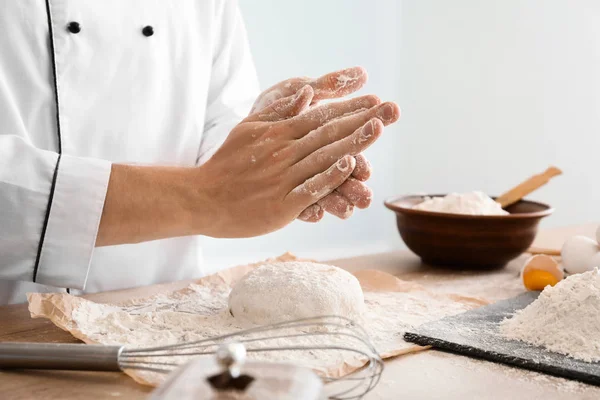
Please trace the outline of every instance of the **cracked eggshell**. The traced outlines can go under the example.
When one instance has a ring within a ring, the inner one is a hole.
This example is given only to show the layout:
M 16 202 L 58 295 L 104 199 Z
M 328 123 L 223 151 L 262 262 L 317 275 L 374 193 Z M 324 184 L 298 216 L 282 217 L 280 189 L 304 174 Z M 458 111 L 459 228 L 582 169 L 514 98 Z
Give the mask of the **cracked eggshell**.
M 600 267 L 600 247 L 597 241 L 588 237 L 582 236 L 574 236 L 566 241 L 563 246 L 561 253 L 563 266 L 569 274 L 581 273 L 592 270 L 596 267 Z
M 553 257 L 546 255 L 535 255 L 527 259 L 522 269 L 520 276 L 524 286 L 529 290 L 543 290 L 547 285 L 554 286 L 564 278 L 564 273 L 557 261 Z

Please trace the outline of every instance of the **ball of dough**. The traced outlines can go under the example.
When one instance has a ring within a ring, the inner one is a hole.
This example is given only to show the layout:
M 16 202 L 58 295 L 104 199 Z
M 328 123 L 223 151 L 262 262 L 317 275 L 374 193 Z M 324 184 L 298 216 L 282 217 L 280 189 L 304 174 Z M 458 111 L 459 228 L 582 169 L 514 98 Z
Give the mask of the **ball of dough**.
M 362 313 L 365 306 L 363 293 L 357 278 L 343 269 L 333 266 L 307 262 L 280 262 L 260 266 L 243 277 L 233 288 L 229 296 L 229 307 L 234 318 L 243 322 L 259 325 L 271 324 L 295 319 L 326 315 L 336 315 L 354 319 Z
M 584 236 L 573 236 L 565 242 L 561 251 L 562 260 L 565 270 L 571 274 L 581 273 L 592 270 L 596 267 L 600 267 L 600 247 L 595 240 Z

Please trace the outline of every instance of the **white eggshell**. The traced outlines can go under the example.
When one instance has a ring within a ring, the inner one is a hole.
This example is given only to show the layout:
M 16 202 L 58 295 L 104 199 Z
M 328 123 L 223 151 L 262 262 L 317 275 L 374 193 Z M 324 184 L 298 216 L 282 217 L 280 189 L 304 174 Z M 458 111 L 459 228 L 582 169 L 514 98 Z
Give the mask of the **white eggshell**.
M 548 272 L 554 276 L 558 281 L 562 280 L 564 278 L 564 274 L 561 268 L 558 263 L 553 257 L 546 255 L 539 254 L 541 255 L 535 255 L 527 259 L 521 271 L 521 279 L 523 279 L 523 275 L 527 274 L 530 271 L 535 271 L 535 270 Z
M 599 244 L 600 244 L 600 225 L 596 231 L 596 239 Z
M 593 269 L 600 266 L 600 247 L 597 241 L 584 236 L 576 236 L 567 240 L 564 244 L 561 253 L 563 265 L 566 271 L 572 274 L 577 273 L 582 273 Z
M 564 277 L 564 271 L 553 257 L 546 255 L 539 254 L 531 257 L 526 261 L 521 271 L 520 279 L 527 290 L 543 290 L 542 282 L 535 279 L 527 279 L 527 277 L 531 272 L 538 271 L 542 271 L 547 272 L 554 276 L 557 282 L 561 281 Z M 543 283 L 548 284 L 545 280 Z

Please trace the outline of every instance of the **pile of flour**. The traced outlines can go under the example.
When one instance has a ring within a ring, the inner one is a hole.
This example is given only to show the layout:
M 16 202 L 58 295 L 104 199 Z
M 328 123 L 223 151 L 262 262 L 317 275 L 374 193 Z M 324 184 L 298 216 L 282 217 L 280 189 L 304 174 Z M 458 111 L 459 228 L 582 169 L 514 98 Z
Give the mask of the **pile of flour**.
M 597 268 L 592 271 L 570 276 L 553 287 L 547 286 L 537 300 L 524 309 L 517 312 L 512 318 L 505 320 L 501 323 L 500 330 L 503 336 L 544 347 L 551 351 L 559 353 L 587 362 L 600 362 L 600 273 Z
M 414 206 L 412 209 L 445 213 L 475 215 L 506 215 L 510 213 L 502 209 L 501 205 L 485 194 L 479 191 L 473 191 L 473 192 L 461 194 L 455 193 L 451 193 L 444 197 L 439 197 L 427 198 L 421 203 Z

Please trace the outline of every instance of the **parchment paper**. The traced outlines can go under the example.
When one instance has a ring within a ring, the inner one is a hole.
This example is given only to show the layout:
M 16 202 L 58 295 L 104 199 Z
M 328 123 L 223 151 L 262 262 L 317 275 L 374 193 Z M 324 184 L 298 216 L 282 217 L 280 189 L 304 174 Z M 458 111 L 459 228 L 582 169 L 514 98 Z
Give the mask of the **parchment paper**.
M 48 318 L 57 326 L 88 344 L 121 344 L 133 347 L 140 347 L 135 338 L 135 330 L 155 331 L 159 323 L 162 330 L 155 338 L 154 345 L 181 343 L 186 342 L 186 336 L 172 337 L 170 330 L 166 328 L 176 312 L 179 318 L 196 318 L 201 322 L 192 321 L 205 336 L 210 337 L 227 332 L 210 332 L 211 324 L 219 324 L 226 309 L 223 300 L 236 282 L 248 272 L 267 262 L 298 260 L 291 254 L 287 254 L 258 263 L 234 267 L 200 279 L 186 288 L 145 298 L 132 299 L 118 304 L 101 304 L 64 293 L 28 293 L 29 308 L 32 318 Z M 363 289 L 367 310 L 362 322 L 383 359 L 427 349 L 404 341 L 402 337 L 405 330 L 426 322 L 488 304 L 485 299 L 430 292 L 417 283 L 404 281 L 384 272 L 375 270 L 361 270 L 355 274 Z M 335 363 L 311 366 L 318 374 L 333 377 L 343 376 L 362 367 L 366 361 L 356 357 L 346 357 L 342 359 L 334 359 Z M 93 317 L 105 324 L 110 320 L 111 314 L 129 317 L 137 324 L 135 329 L 123 329 L 120 322 L 109 328 L 124 331 L 123 336 L 117 339 L 106 334 Z M 145 371 L 125 369 L 126 373 L 140 383 L 157 387 L 165 379 L 165 375 Z M 78 315 L 84 310 L 90 310 L 86 325 Z M 297 355 L 299 364 L 307 362 Z M 222 300 L 212 304 L 212 297 Z M 168 310 L 162 311 L 164 303 L 168 306 Z M 205 293 L 202 298 L 198 293 Z

